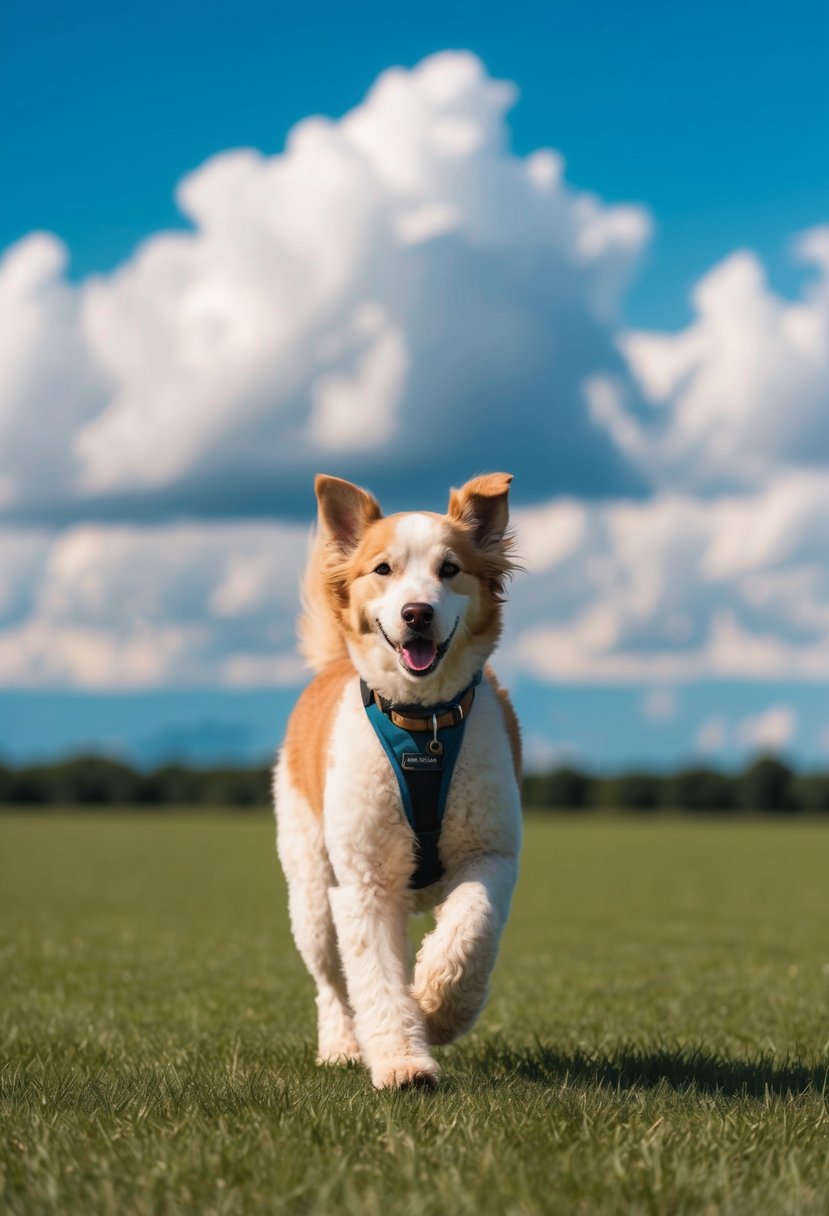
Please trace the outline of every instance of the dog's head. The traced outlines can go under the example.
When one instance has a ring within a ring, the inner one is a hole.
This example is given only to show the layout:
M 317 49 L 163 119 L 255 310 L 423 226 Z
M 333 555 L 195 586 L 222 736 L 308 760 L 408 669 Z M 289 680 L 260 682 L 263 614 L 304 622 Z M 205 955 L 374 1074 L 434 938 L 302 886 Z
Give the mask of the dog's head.
M 506 581 L 515 568 L 508 524 L 508 493 L 511 475 L 492 474 L 475 478 L 451 494 L 447 514 L 407 513 L 383 517 L 375 497 L 345 480 L 321 475 L 316 480 L 325 582 L 330 604 L 356 668 L 368 684 L 395 702 L 430 704 L 450 698 L 468 683 L 493 651 L 501 631 L 501 609 Z

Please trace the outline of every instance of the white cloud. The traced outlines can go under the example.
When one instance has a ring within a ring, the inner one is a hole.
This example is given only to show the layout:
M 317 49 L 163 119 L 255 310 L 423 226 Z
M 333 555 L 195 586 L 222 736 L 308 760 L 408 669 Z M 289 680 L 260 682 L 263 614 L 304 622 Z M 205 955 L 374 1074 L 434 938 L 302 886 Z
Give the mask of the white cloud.
M 177 685 L 297 683 L 303 676 L 303 667 L 295 656 L 294 619 L 298 609 L 298 577 L 306 555 L 307 529 L 273 524 L 168 525 L 151 528 L 80 526 L 53 537 L 46 533 L 0 533 L 0 555 L 18 554 L 14 566 L 4 566 L 7 603 L 24 605 L 6 616 L 0 635 L 0 684 L 15 687 L 53 687 L 120 688 Z
M 643 712 L 652 719 L 667 718 L 676 710 L 676 684 L 713 677 L 829 680 L 829 571 L 819 542 L 829 523 L 829 474 L 806 493 L 792 481 L 788 507 L 784 482 L 752 497 L 699 501 L 671 494 L 640 503 L 575 504 L 566 500 L 515 512 L 520 549 L 531 572 L 514 580 L 499 664 L 503 671 L 545 681 L 648 683 Z M 301 678 L 301 668 L 293 657 L 297 586 L 306 546 L 306 527 L 242 522 L 143 526 L 81 525 L 60 533 L 8 531 L 0 534 L 0 683 L 15 685 L 73 685 L 105 687 L 214 683 L 280 683 Z M 752 543 L 754 533 L 769 543 Z
M 728 736 L 728 722 L 724 717 L 716 715 L 706 719 L 700 726 L 695 736 L 695 748 L 701 752 L 719 752 L 725 747 Z
M 546 772 L 555 767 L 573 765 L 578 762 L 579 750 L 573 743 L 565 740 L 555 740 L 537 732 L 530 731 L 522 736 L 522 745 L 524 765 L 527 772 Z
M 6 252 L 0 262 L 0 501 L 0 511 L 35 492 L 41 500 L 64 499 L 72 490 L 73 465 L 67 458 L 79 429 L 106 405 L 106 379 L 84 341 L 81 296 L 63 277 L 67 259 L 64 247 L 49 234 L 33 233 Z
M 642 712 L 647 719 L 654 721 L 667 721 L 675 718 L 678 710 L 678 699 L 675 690 L 665 687 L 655 687 L 647 690 L 642 703 Z
M 629 490 L 638 479 L 587 410 L 583 385 L 590 376 L 625 372 L 612 331 L 622 293 L 649 233 L 649 219 L 642 207 L 610 206 L 565 184 L 560 155 L 544 150 L 522 160 L 509 151 L 505 113 L 516 97 L 513 86 L 492 80 L 471 53 L 446 53 L 382 75 L 362 104 L 338 121 L 312 118 L 296 126 L 279 156 L 238 149 L 215 156 L 181 183 L 177 198 L 194 231 L 156 234 L 114 272 L 72 287 L 63 276 L 65 253 L 54 237 L 29 238 L 9 253 L 0 276 L 0 298 L 13 320 L 3 337 L 7 365 L 13 368 L 1 416 L 17 440 L 0 448 L 0 494 L 17 512 L 87 514 L 216 510 L 217 502 L 241 511 L 301 512 L 299 494 L 322 461 L 388 490 L 416 463 L 429 465 L 435 489 L 493 462 L 526 467 L 524 493 Z M 50 411 L 60 418 L 58 433 L 35 451 Z
M 825 538 L 829 533 L 829 473 L 805 478 L 785 477 L 762 493 L 705 500 L 665 493 L 647 501 L 578 505 L 559 503 L 517 512 L 519 548 L 532 574 L 524 586 L 518 579 L 504 647 L 510 663 L 529 675 L 549 680 L 674 683 L 713 677 L 819 679 L 829 678 L 829 573 Z
M 177 683 L 281 683 L 298 677 L 291 633 L 305 528 L 213 520 L 228 516 L 310 517 L 312 473 L 321 467 L 363 481 L 388 501 L 405 488 L 413 506 L 438 505 L 449 484 L 488 466 L 514 471 L 516 499 L 543 504 L 515 512 L 529 576 L 515 582 L 501 662 L 536 679 L 646 683 L 645 715 L 668 716 L 675 684 L 713 677 L 826 680 L 829 666 L 829 226 L 801 235 L 795 251 L 814 271 L 794 300 L 775 294 L 754 254 L 737 252 L 702 278 L 694 291 L 695 319 L 678 334 L 622 332 L 622 295 L 647 240 L 650 222 L 643 208 L 609 205 L 566 184 L 562 156 L 544 148 L 523 159 L 511 153 L 505 116 L 516 90 L 489 78 L 474 55 L 451 53 L 383 74 L 362 104 L 338 121 L 311 119 L 296 126 L 280 156 L 239 149 L 215 157 L 182 182 L 177 197 L 193 231 L 154 235 L 115 272 L 73 286 L 65 277 L 66 251 L 54 237 L 32 233 L 0 262 L 0 517 L 18 521 L 0 532 L 0 682 L 107 687 Z M 701 725 L 698 746 L 717 749 L 729 728 L 720 718 Z M 17 525 L 45 519 L 67 525 L 59 534 Z M 624 498 L 634 488 L 653 497 Z
M 692 293 L 697 317 L 686 329 L 674 334 L 630 332 L 619 341 L 644 395 L 652 403 L 652 414 L 636 423 L 624 412 L 624 394 L 604 404 L 605 419 L 621 446 L 655 483 L 708 492 L 730 488 L 760 488 L 784 470 L 826 467 L 829 454 L 829 226 L 803 233 L 794 246 L 797 256 L 816 271 L 797 299 L 788 301 L 771 291 L 759 260 L 747 251 L 736 252 L 702 278 Z
M 383 447 L 395 433 L 399 420 L 397 415 L 410 363 L 404 336 L 398 328 L 389 324 L 382 310 L 365 306 L 355 319 L 360 329 L 371 334 L 371 343 L 359 357 L 350 371 L 320 376 L 311 390 L 312 407 L 310 422 L 310 433 L 320 452 Z
M 793 741 L 798 729 L 798 715 L 791 705 L 780 704 L 771 706 L 758 714 L 749 716 L 733 724 L 723 715 L 714 715 L 703 722 L 697 732 L 695 742 L 698 752 L 720 753 L 727 745 L 735 745 L 753 752 L 764 751 L 780 751 Z
M 790 743 L 797 731 L 798 721 L 797 715 L 790 705 L 775 705 L 757 715 L 748 717 L 737 725 L 735 735 L 738 742 L 753 750 L 780 750 Z

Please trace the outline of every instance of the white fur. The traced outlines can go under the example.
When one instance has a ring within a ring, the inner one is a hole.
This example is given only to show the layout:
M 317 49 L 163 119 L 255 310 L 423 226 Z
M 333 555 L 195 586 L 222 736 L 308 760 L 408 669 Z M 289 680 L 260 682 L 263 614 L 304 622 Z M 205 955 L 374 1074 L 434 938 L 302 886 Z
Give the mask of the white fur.
M 414 867 L 414 836 L 406 820 L 395 775 L 364 711 L 357 676 L 344 687 L 331 733 L 322 823 L 297 792 L 285 759 L 280 760 L 275 781 L 279 855 L 289 883 L 291 923 L 298 948 L 318 988 L 319 1060 L 333 1063 L 362 1056 L 377 1087 L 433 1082 L 439 1072 L 428 1045 L 448 1042 L 471 1027 L 484 1004 L 516 877 L 521 830 L 519 795 L 501 708 L 487 679 L 479 685 L 451 782 L 439 847 L 445 873 L 439 883 L 417 893 L 407 887 Z M 381 593 L 379 606 L 396 630 L 401 605 L 411 598 L 434 604 L 441 628 L 466 612 L 466 603 L 433 576 L 437 526 L 427 516 L 412 515 L 395 530 L 405 573 Z M 376 656 L 383 680 L 394 674 L 400 700 L 438 701 L 456 694 L 488 657 L 470 646 L 462 630 L 423 693 L 412 678 L 403 679 L 395 652 L 386 644 L 373 646 L 364 676 L 371 684 L 378 674 L 370 669 Z M 409 912 L 435 906 L 437 925 L 423 940 L 411 978 L 406 929 Z
M 444 531 L 437 521 L 423 515 L 407 515 L 396 526 L 394 542 L 389 551 L 393 563 L 402 573 L 382 581 L 389 583 L 386 592 L 378 599 L 376 613 L 387 635 L 395 641 L 401 640 L 405 628 L 401 613 L 404 605 L 411 602 L 428 603 L 434 608 L 434 630 L 436 638 L 441 641 L 448 637 L 456 622 L 465 617 L 469 604 L 467 597 L 454 593 L 452 581 L 438 579 L 435 572 L 450 555 L 444 539 Z
M 451 579 L 441 580 L 435 574 L 442 561 L 453 557 L 445 542 L 445 531 L 438 520 L 421 513 L 402 516 L 395 529 L 395 538 L 386 555 L 396 573 L 378 581 L 378 594 L 367 606 L 372 618 L 379 620 L 387 636 L 394 642 L 400 642 L 404 633 L 402 607 L 409 602 L 430 603 L 434 609 L 434 635 L 439 642 L 448 638 L 457 621 L 458 627 L 450 647 L 435 672 L 425 677 L 411 677 L 401 666 L 397 654 L 377 632 L 369 652 L 350 649 L 351 657 L 366 682 L 392 702 L 434 704 L 449 699 L 468 684 L 476 672 L 482 670 L 491 649 L 484 641 L 472 642 L 467 627 L 467 619 L 471 606 L 468 597 L 456 592 Z

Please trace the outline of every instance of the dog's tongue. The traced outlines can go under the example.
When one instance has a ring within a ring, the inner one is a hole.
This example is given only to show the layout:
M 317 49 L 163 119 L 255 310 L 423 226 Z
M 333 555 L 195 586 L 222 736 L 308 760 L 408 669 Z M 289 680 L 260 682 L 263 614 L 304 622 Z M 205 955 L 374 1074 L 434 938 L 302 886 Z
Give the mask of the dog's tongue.
M 427 669 L 433 662 L 436 656 L 436 646 L 433 641 L 417 638 L 401 649 L 407 666 L 414 671 L 422 671 Z

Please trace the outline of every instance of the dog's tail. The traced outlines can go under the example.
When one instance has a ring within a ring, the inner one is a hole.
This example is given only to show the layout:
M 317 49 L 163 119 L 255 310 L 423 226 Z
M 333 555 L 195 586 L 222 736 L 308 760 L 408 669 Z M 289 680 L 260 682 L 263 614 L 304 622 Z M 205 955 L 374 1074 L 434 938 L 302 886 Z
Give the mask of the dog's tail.
M 301 612 L 298 622 L 299 649 L 308 666 L 315 672 L 320 672 L 333 662 L 347 656 L 347 650 L 331 602 L 327 574 L 329 555 L 325 539 L 318 527 L 311 538 L 308 561 L 301 587 Z

